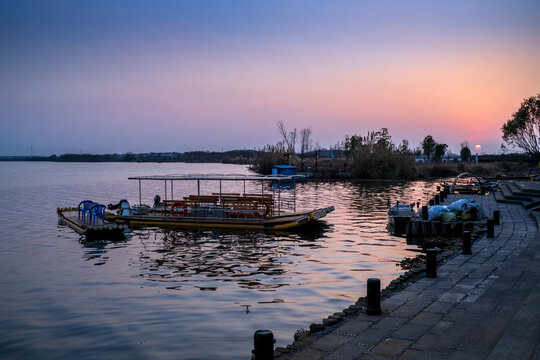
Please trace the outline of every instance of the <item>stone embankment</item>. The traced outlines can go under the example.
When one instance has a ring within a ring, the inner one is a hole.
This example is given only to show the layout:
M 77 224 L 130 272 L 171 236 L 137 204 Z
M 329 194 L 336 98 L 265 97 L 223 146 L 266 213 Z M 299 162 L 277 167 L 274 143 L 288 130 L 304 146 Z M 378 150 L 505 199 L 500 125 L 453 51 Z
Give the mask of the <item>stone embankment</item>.
M 280 359 L 294 360 L 299 359 L 479 359 L 504 359 L 508 358 L 525 359 L 540 358 L 540 256 L 539 211 L 531 211 L 529 205 L 540 199 L 540 187 L 538 183 L 516 185 L 532 199 L 506 199 L 505 196 L 523 196 L 508 194 L 509 187 L 501 194 L 484 196 L 476 195 L 449 195 L 447 203 L 464 197 L 478 201 L 489 216 L 497 209 L 500 215 L 500 225 L 495 226 L 493 238 L 482 232 L 472 246 L 472 255 L 458 253 L 449 257 L 438 266 L 436 278 L 424 277 L 422 271 L 414 270 L 394 281 L 382 292 L 381 315 L 366 315 L 362 301 L 325 319 L 322 325 L 313 324 L 310 333 L 300 332 L 295 335 L 295 342 L 284 349 L 276 348 L 275 355 Z

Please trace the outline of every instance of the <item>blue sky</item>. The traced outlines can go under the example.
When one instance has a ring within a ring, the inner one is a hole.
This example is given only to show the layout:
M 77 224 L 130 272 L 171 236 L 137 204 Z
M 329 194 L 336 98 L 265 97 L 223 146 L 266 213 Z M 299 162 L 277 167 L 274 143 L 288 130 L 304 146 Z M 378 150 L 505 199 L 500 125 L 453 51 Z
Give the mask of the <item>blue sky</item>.
M 536 1 L 423 1 L 158 1 L 1 1 L 0 6 L 0 119 L 3 130 L 0 135 L 0 155 L 28 155 L 32 146 L 35 154 L 86 153 L 252 149 L 279 141 L 276 123 L 281 120 L 290 128 L 312 127 L 314 140 L 326 148 L 351 135 L 387 127 L 396 142 L 407 138 L 414 148 L 428 133 L 457 152 L 461 140 L 482 144 L 486 152 L 498 152 L 501 141 L 500 127 L 518 107 L 523 98 L 540 93 L 540 2 Z

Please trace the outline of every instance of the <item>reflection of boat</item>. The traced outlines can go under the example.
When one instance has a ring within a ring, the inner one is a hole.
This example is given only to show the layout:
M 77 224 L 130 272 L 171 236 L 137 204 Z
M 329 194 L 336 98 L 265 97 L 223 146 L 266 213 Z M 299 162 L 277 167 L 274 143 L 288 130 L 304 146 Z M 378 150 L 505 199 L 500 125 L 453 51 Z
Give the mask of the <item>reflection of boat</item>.
M 410 205 L 405 203 L 402 203 L 398 201 L 395 205 L 390 207 L 390 203 L 388 203 L 388 207 L 387 216 L 390 224 L 397 225 L 405 225 L 412 218 L 416 216 L 414 209 L 414 204 Z
M 482 179 L 471 173 L 463 172 L 458 175 L 451 184 L 442 184 L 450 186 L 450 192 L 454 192 L 462 194 L 485 194 L 488 187 L 486 183 Z
M 293 192 L 293 199 L 288 201 L 286 205 L 294 211 L 284 212 L 281 205 L 286 202 L 281 197 L 281 189 L 277 187 L 277 193 L 264 193 L 264 182 L 271 182 L 292 181 L 291 177 L 283 176 L 277 177 L 271 176 L 225 175 L 186 175 L 170 176 L 148 176 L 132 177 L 128 179 L 139 181 L 139 206 L 130 206 L 127 200 L 123 200 L 116 206 L 109 207 L 119 209 L 118 214 L 106 213 L 105 220 L 118 224 L 126 224 L 131 227 L 170 227 L 275 230 L 288 230 L 307 225 L 315 222 L 334 210 L 334 206 L 306 211 L 296 211 L 296 192 Z M 153 207 L 142 205 L 141 194 L 141 181 L 165 181 L 165 187 L 170 184 L 170 200 L 166 193 L 163 202 L 157 195 Z M 173 188 L 174 181 L 197 181 L 197 195 L 190 195 L 174 199 Z M 227 193 L 222 191 L 222 181 L 239 181 L 244 183 L 244 193 Z M 219 192 L 200 194 L 200 181 L 219 181 Z M 255 181 L 261 183 L 261 191 L 257 193 L 245 193 L 245 181 Z
M 143 252 L 136 265 L 141 267 L 140 276 L 151 281 L 164 283 L 171 290 L 180 290 L 184 287 L 197 288 L 201 291 L 216 291 L 221 288 L 234 284 L 243 289 L 272 290 L 285 286 L 293 285 L 290 277 L 286 277 L 287 269 L 292 263 L 290 258 L 292 249 L 296 246 L 301 246 L 318 251 L 322 245 L 316 241 L 302 241 L 297 232 L 293 235 L 289 233 L 274 232 L 267 234 L 260 232 L 235 230 L 215 231 L 204 230 L 198 231 L 183 229 L 152 229 L 147 232 L 153 236 L 143 236 L 147 230 L 134 230 L 134 236 L 140 236 Z M 282 241 L 289 245 L 281 246 Z M 315 228 L 310 226 L 307 230 Z

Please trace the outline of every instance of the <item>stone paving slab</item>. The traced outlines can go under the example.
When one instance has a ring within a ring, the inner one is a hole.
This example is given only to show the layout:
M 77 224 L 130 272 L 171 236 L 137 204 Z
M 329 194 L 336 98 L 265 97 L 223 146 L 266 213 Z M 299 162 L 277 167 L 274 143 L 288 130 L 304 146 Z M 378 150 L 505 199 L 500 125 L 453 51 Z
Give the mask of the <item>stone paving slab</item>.
M 488 238 L 483 234 L 472 246 L 473 255 L 459 254 L 440 266 L 437 278 L 423 278 L 401 291 L 395 293 L 381 303 L 382 315 L 368 315 L 361 313 L 349 318 L 327 330 L 323 335 L 311 335 L 315 340 L 296 351 L 280 355 L 278 359 L 483 359 L 515 359 L 540 358 L 540 254 L 540 237 L 536 222 L 520 205 L 495 203 L 495 196 L 476 196 L 450 195 L 445 203 L 466 197 L 475 199 L 481 204 L 486 214 L 492 214 L 494 210 L 500 210 L 501 225 L 495 227 L 495 238 Z

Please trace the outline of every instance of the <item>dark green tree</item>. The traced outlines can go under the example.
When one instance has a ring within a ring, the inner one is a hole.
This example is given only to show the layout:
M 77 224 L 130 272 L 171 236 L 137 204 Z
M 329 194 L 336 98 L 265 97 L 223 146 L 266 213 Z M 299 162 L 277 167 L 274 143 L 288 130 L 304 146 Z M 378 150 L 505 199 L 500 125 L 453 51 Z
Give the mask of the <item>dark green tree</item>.
M 503 135 L 503 140 L 507 143 L 523 150 L 531 156 L 536 162 L 540 161 L 540 94 L 523 100 L 520 107 L 502 127 Z
M 356 135 L 346 138 L 345 145 L 346 151 L 351 160 L 350 167 L 351 171 L 356 177 L 366 179 L 412 179 L 416 176 L 414 168 L 414 160 L 406 149 L 408 144 L 404 143 L 398 147 L 392 142 L 390 134 L 386 128 L 383 128 L 379 131 L 369 131 L 366 136 Z
M 467 161 L 470 159 L 471 155 L 471 151 L 469 147 L 469 145 L 467 141 L 464 141 L 460 144 L 461 146 L 460 154 L 462 162 L 463 161 Z
M 427 156 L 429 161 L 432 154 L 434 154 L 436 143 L 431 135 L 427 135 L 429 136 L 426 136 L 421 144 L 425 155 Z
M 444 155 L 448 147 L 448 145 L 446 144 L 437 144 L 435 145 L 434 154 L 434 158 L 438 160 L 440 160 Z

